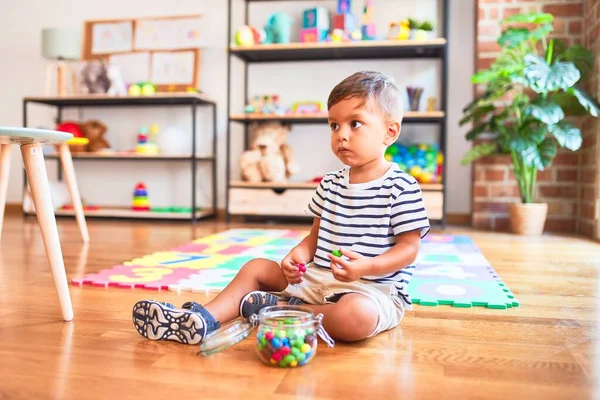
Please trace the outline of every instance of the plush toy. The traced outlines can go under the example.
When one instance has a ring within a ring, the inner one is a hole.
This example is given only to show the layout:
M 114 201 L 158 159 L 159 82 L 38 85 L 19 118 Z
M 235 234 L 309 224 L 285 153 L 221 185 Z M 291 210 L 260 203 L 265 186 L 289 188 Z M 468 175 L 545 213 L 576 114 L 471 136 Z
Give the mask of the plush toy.
M 111 84 L 108 74 L 107 68 L 104 62 L 98 61 L 91 61 L 84 66 L 81 72 L 81 84 L 80 91 L 85 94 L 100 93 L 106 93 L 108 90 Z
M 286 13 L 278 12 L 273 14 L 269 17 L 268 21 L 264 29 L 266 34 L 266 38 L 265 43 L 284 43 L 282 44 L 290 43 L 291 27 L 293 20 Z
M 113 65 L 108 67 L 107 75 L 111 83 L 107 93 L 111 96 L 122 96 L 127 95 L 127 88 L 124 81 L 122 71 L 120 67 Z
M 101 122 L 97 120 L 90 120 L 80 125 L 82 132 L 85 137 L 89 139 L 89 143 L 87 149 L 91 152 L 96 152 L 105 149 L 110 148 L 110 144 L 103 138 L 107 130 L 106 125 Z
M 287 136 L 291 129 L 291 125 L 274 122 L 266 122 L 262 123 L 254 123 L 250 126 L 251 140 L 250 148 L 241 155 L 240 159 L 241 177 L 243 181 L 258 182 L 281 182 L 286 181 L 294 174 L 298 173 L 299 168 L 294 158 L 293 151 L 286 143 Z

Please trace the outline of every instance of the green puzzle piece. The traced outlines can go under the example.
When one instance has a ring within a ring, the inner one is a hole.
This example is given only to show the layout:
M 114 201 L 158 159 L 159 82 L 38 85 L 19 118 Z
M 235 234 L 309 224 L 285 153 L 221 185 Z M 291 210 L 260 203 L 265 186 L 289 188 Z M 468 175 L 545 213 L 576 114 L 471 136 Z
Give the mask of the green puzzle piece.
M 493 280 L 487 281 L 479 281 L 466 279 L 456 280 L 442 278 L 434 279 L 422 279 L 418 276 L 414 276 L 409 285 L 408 290 L 413 302 L 420 305 L 427 306 L 449 305 L 462 308 L 479 307 L 486 307 L 492 309 L 505 309 L 518 306 L 519 302 L 514 299 L 514 296 L 506 286 L 500 286 L 498 282 Z

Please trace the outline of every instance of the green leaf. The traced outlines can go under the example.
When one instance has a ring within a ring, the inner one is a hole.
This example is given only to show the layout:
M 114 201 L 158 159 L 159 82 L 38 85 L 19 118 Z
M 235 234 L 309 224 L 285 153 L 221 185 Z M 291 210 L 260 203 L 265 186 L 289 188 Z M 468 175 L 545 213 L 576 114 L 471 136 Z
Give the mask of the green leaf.
M 465 155 L 461 161 L 461 165 L 466 165 L 481 157 L 483 157 L 497 153 L 497 147 L 495 143 L 491 142 L 484 142 L 472 147 Z
M 552 32 L 553 32 L 554 28 L 552 24 L 544 24 L 536 29 L 532 32 L 531 33 L 531 38 L 532 38 L 537 41 L 541 40 L 541 39 L 546 37 Z
M 461 126 L 470 121 L 479 119 L 481 117 L 495 110 L 496 108 L 494 105 L 490 104 L 486 105 L 472 109 L 467 113 L 463 117 L 459 122 L 460 127 Z
M 600 107 L 597 101 L 577 87 L 573 87 L 564 92 L 558 92 L 552 95 L 551 100 L 562 108 L 566 115 L 575 116 L 581 116 L 587 113 L 595 117 L 600 116 Z
M 470 131 L 467 132 L 465 136 L 467 140 L 473 140 L 475 139 L 483 133 L 485 133 L 489 128 L 489 124 L 490 123 L 486 122 L 473 127 Z
M 524 28 L 509 28 L 504 30 L 500 36 L 497 41 L 500 46 L 509 48 L 513 48 L 519 45 L 520 43 L 529 39 L 531 35 L 531 33 L 528 29 Z
M 600 107 L 593 98 L 583 91 L 575 87 L 571 87 L 566 91 L 576 97 L 580 105 L 594 117 L 598 117 L 600 114 Z
M 531 115 L 534 118 L 546 124 L 555 124 L 562 120 L 565 116 L 565 115 L 562 109 L 559 105 L 543 99 L 537 99 L 527 107 L 527 113 Z
M 581 147 L 582 143 L 582 138 L 580 130 L 572 124 L 566 122 L 562 122 L 557 124 L 551 125 L 548 128 L 549 130 L 556 139 L 560 146 L 568 149 L 572 151 L 576 151 Z
M 592 52 L 580 45 L 573 45 L 567 48 L 561 41 L 561 49 L 555 49 L 556 57 L 556 60 L 561 61 L 563 60 L 568 62 L 572 62 L 580 72 L 583 77 L 593 70 L 594 58 Z M 555 41 L 555 48 L 557 43 Z
M 473 76 L 471 78 L 471 82 L 475 84 L 482 84 L 487 83 L 492 80 L 496 78 L 501 72 L 501 71 L 493 69 L 486 69 L 488 70 L 483 70 L 475 72 Z
M 554 18 L 552 14 L 548 13 L 541 13 L 534 12 L 530 13 L 524 13 L 518 14 L 505 18 L 500 24 L 515 23 L 521 23 L 544 24 L 551 23 Z
M 567 62 L 557 62 L 549 66 L 544 59 L 537 55 L 533 54 L 528 54 L 525 58 L 525 67 L 523 72 L 531 88 L 538 93 L 545 93 L 561 89 L 566 90 L 577 82 L 580 78 L 580 73 L 573 63 Z
M 543 170 L 549 167 L 552 163 L 552 161 L 556 155 L 557 151 L 557 147 L 554 141 L 550 138 L 546 138 L 542 143 L 537 146 L 532 146 L 528 147 L 523 151 L 521 152 L 521 156 L 526 164 L 529 166 L 533 166 L 539 170 Z

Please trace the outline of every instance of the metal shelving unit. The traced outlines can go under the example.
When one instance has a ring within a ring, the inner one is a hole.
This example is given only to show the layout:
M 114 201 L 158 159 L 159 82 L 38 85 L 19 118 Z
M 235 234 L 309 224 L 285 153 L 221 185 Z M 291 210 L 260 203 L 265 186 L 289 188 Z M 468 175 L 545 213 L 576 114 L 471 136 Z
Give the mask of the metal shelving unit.
M 258 216 L 230 212 L 230 190 L 269 188 L 280 192 L 286 190 L 307 190 L 316 185 L 298 183 L 247 185 L 231 179 L 231 123 L 243 124 L 245 149 L 248 147 L 248 124 L 257 121 L 278 121 L 296 124 L 327 124 L 327 114 L 289 115 L 239 114 L 232 113 L 230 99 L 238 94 L 231 94 L 231 60 L 233 56 L 244 62 L 244 78 L 243 97 L 248 104 L 248 66 L 252 63 L 320 61 L 334 62 L 338 60 L 391 59 L 429 59 L 441 61 L 440 110 L 433 112 L 406 112 L 403 124 L 416 124 L 429 123 L 438 124 L 440 128 L 439 147 L 444 156 L 442 183 L 420 185 L 424 193 L 442 193 L 441 218 L 431 218 L 432 222 L 445 226 L 446 221 L 447 127 L 448 48 L 449 24 L 449 0 L 437 0 L 441 10 L 439 21 L 441 38 L 424 41 L 408 40 L 404 41 L 382 40 L 339 43 L 305 43 L 267 44 L 239 47 L 232 46 L 232 0 L 228 0 L 228 38 L 229 54 L 227 62 L 227 109 L 228 121 L 226 137 L 226 220 L 229 221 L 231 215 L 244 216 Z M 241 0 L 244 5 L 244 24 L 249 24 L 249 8 L 252 3 L 267 2 L 273 4 L 278 1 L 300 1 L 298 0 Z M 324 0 L 311 0 L 310 3 L 317 3 Z M 274 214 L 268 218 L 277 218 Z
M 184 220 L 190 219 L 194 224 L 200 219 L 217 217 L 217 185 L 216 156 L 217 142 L 216 103 L 201 93 L 191 92 L 158 93 L 150 96 L 122 96 L 114 97 L 101 94 L 64 96 L 58 97 L 24 97 L 23 102 L 23 126 L 27 128 L 28 104 L 40 104 L 57 108 L 56 124 L 61 122 L 63 109 L 69 107 L 129 107 L 133 106 L 166 107 L 189 107 L 191 112 L 191 154 L 142 155 L 121 153 L 110 154 L 106 153 L 72 153 L 73 162 L 86 161 L 114 162 L 121 161 L 148 162 L 152 161 L 175 162 L 189 162 L 191 170 L 191 204 L 189 213 L 171 212 L 145 212 L 133 211 L 125 207 L 103 207 L 98 210 L 85 210 L 85 217 L 110 218 Z M 213 130 L 212 154 L 200 156 L 196 155 L 196 111 L 199 106 L 212 107 Z M 209 163 L 212 168 L 212 208 L 207 210 L 197 210 L 196 199 L 197 175 L 197 167 L 199 162 Z M 56 216 L 74 216 L 73 210 L 56 210 Z M 59 181 L 63 179 L 61 163 L 57 163 Z M 59 160 L 56 154 L 45 155 L 46 159 Z M 27 178 L 24 174 L 24 189 L 27 183 Z

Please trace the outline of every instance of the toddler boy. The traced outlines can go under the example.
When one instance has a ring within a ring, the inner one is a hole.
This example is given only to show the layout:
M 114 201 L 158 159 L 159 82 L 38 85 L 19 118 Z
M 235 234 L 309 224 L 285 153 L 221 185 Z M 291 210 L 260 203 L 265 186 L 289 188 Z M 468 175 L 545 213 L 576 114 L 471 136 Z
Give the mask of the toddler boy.
M 331 133 L 330 143 L 332 152 L 346 166 L 324 175 L 307 209 L 314 217 L 311 231 L 279 264 L 271 260 L 257 258 L 245 264 L 229 285 L 205 306 L 190 301 L 178 309 L 172 304 L 146 300 L 135 303 L 133 310 L 133 322 L 139 333 L 152 340 L 169 340 L 196 345 L 209 333 L 219 328 L 220 324 L 240 317 L 247 319 L 262 308 L 283 301 L 289 304 L 301 304 L 323 315 L 323 327 L 334 339 L 347 342 L 359 341 L 395 327 L 412 307 L 407 288 L 415 267 L 414 262 L 419 252 L 420 240 L 429 232 L 430 226 L 419 185 L 412 176 L 400 170 L 396 164 L 386 161 L 384 154 L 387 147 L 396 141 L 401 131 L 402 111 L 402 93 L 391 79 L 378 72 L 362 71 L 349 76 L 333 88 L 328 100 L 328 117 Z

